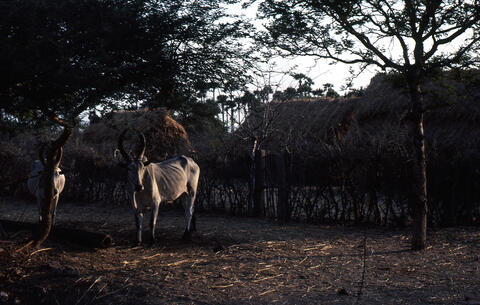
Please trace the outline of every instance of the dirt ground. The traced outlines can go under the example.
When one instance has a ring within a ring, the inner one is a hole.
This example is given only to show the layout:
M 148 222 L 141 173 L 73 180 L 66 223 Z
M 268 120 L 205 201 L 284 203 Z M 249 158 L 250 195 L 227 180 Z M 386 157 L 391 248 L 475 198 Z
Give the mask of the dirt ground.
M 201 212 L 197 216 L 197 231 L 190 242 L 182 241 L 184 221 L 181 211 L 165 211 L 160 216 L 157 227 L 158 240 L 154 245 L 135 246 L 134 219 L 129 207 L 111 208 L 102 206 L 61 203 L 57 216 L 57 225 L 105 232 L 112 236 L 114 245 L 105 249 L 87 249 L 71 243 L 49 240 L 39 249 L 17 251 L 19 247 L 30 235 L 28 231 L 8 232 L 11 238 L 0 241 L 0 304 L 245 304 L 480 304 L 480 228 L 476 227 L 429 230 L 429 248 L 420 252 L 409 252 L 409 230 L 355 227 L 333 227 L 297 224 L 278 225 L 268 220 L 230 217 Z M 0 218 L 21 221 L 37 221 L 36 205 L 23 201 L 3 198 L 0 202 Z

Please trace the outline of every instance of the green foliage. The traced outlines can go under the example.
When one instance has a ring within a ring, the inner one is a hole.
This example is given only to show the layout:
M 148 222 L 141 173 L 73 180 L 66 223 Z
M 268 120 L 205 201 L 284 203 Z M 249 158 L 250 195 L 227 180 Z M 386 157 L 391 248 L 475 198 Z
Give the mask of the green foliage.
M 224 127 L 217 117 L 220 112 L 219 105 L 210 99 L 203 102 L 199 102 L 191 99 L 179 103 L 182 107 L 173 113 L 173 117 L 183 125 L 187 131 L 188 134 L 199 133 L 203 133 L 209 131 L 217 131 L 221 133 L 224 131 Z
M 309 96 L 312 94 L 312 90 L 313 80 L 309 77 L 302 73 L 293 73 L 292 76 L 297 82 L 298 80 L 298 86 L 296 90 L 296 91 L 299 96 L 300 97 L 304 97 Z
M 132 56 L 133 50 L 132 45 L 137 45 L 135 33 L 143 32 L 142 26 L 135 18 L 141 14 L 141 9 L 133 4 L 120 1 L 40 1 L 24 0 L 4 3 L 0 8 L 3 17 L 0 26 L 0 43 L 2 47 L 0 53 L 0 65 L 4 68 L 0 82 L 0 106 L 6 111 L 20 117 L 38 118 L 38 112 L 54 114 L 62 117 L 77 116 L 79 111 L 100 103 L 101 99 L 115 94 L 131 81 L 132 66 L 141 61 L 139 56 Z
M 311 86 L 313 83 L 312 79 L 303 74 L 293 74 L 292 77 L 298 81 L 298 88 L 289 87 L 282 91 L 276 91 L 273 96 L 274 99 L 281 101 L 287 101 L 295 98 L 316 97 L 323 97 L 336 98 L 340 96 L 334 89 L 333 84 L 329 83 L 325 83 L 322 90 L 321 88 L 313 90 Z
M 302 55 L 331 59 L 345 63 L 375 65 L 383 69 L 392 69 L 402 73 L 413 68 L 425 71 L 438 67 L 455 66 L 478 66 L 480 46 L 479 26 L 480 22 L 480 6 L 478 1 L 410 1 L 389 0 L 359 1 L 314 1 L 275 0 L 261 2 L 259 7 L 261 16 L 266 22 L 266 31 L 259 37 L 259 41 L 271 48 L 275 48 L 282 54 L 295 56 Z M 442 47 L 448 46 L 450 51 L 446 53 Z M 462 41 L 456 40 L 462 34 Z M 456 41 L 456 45 L 451 44 Z
M 232 90 L 241 88 L 247 79 L 245 72 L 248 62 L 250 51 L 242 46 L 240 38 L 245 36 L 249 26 L 227 16 L 222 7 L 224 3 L 235 2 L 230 0 L 198 1 L 158 1 L 86 0 L 48 1 L 22 0 L 4 2 L 0 7 L 0 65 L 2 69 L 0 76 L 0 110 L 20 121 L 57 117 L 61 119 L 76 118 L 82 110 L 90 109 L 93 118 L 106 110 L 122 107 L 133 108 L 143 105 L 152 107 L 165 106 L 191 120 L 192 116 L 214 116 L 217 110 L 205 102 L 193 105 L 204 99 L 207 91 L 216 88 Z
M 150 107 L 165 106 L 173 110 L 178 110 L 185 99 L 203 100 L 209 91 L 220 89 L 224 92 L 229 92 L 243 88 L 248 79 L 246 70 L 250 65 L 252 50 L 246 47 L 243 38 L 248 36 L 251 28 L 248 24 L 228 17 L 222 8 L 221 4 L 228 1 L 203 1 L 172 1 L 155 3 L 152 10 L 156 14 L 155 21 L 161 25 L 168 34 L 167 39 L 168 52 L 166 55 L 171 66 L 159 73 L 150 90 L 156 91 L 143 105 Z
M 276 100 L 283 101 L 287 101 L 292 99 L 298 97 L 296 88 L 291 87 L 289 87 L 282 91 L 276 91 L 273 96 L 273 99 Z

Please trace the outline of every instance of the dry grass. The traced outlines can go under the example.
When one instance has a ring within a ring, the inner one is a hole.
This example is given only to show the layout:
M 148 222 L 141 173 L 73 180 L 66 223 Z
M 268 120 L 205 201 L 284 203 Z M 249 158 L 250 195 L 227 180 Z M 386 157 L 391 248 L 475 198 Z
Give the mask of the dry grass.
M 258 113 L 251 114 L 245 125 L 255 126 L 265 119 L 265 109 L 269 110 L 273 119 L 269 126 L 269 136 L 263 144 L 265 149 L 286 149 L 314 153 L 336 142 L 339 134 L 340 141 L 344 150 L 358 150 L 363 147 L 378 147 L 378 152 L 394 151 L 396 147 L 404 144 L 405 130 L 405 120 L 408 110 L 409 98 L 405 89 L 399 86 L 403 81 L 380 73 L 372 79 L 363 96 L 351 98 L 328 99 L 322 98 L 315 100 L 310 99 L 271 103 L 268 107 L 260 108 Z M 452 72 L 445 74 L 443 78 L 433 81 L 429 80 L 423 87 L 426 111 L 424 124 L 428 151 L 450 149 L 467 158 L 474 154 L 477 159 L 480 143 L 480 73 L 472 71 L 469 77 L 461 77 Z
M 402 230 L 370 229 L 358 227 L 332 227 L 291 224 L 280 226 L 265 220 L 249 218 L 230 218 L 220 215 L 198 214 L 197 232 L 190 243 L 180 241 L 183 230 L 183 217 L 179 211 L 165 212 L 160 218 L 157 229 L 160 242 L 140 247 L 133 246 L 134 234 L 133 216 L 127 207 L 110 209 L 101 206 L 64 204 L 58 210 L 58 224 L 104 231 L 111 233 L 115 245 L 107 249 L 95 250 L 84 249 L 75 245 L 49 241 L 34 252 L 13 252 L 20 242 L 28 236 L 27 232 L 10 232 L 14 237 L 7 241 L 0 241 L 0 290 L 8 295 L 7 302 L 14 302 L 16 297 L 23 304 L 253 304 L 356 304 L 363 271 L 364 236 L 366 236 L 365 276 L 363 292 L 357 304 L 480 304 L 480 228 L 458 228 L 430 230 L 428 250 L 420 252 L 409 252 L 408 231 Z M 32 221 L 36 218 L 34 205 L 5 199 L 0 205 L 1 218 Z
M 155 109 L 142 109 L 135 111 L 117 111 L 113 112 L 98 122 L 91 124 L 85 131 L 83 137 L 84 141 L 90 145 L 94 146 L 97 152 L 109 154 L 110 155 L 117 146 L 118 137 L 125 128 L 134 128 L 144 133 L 147 140 L 146 155 L 153 160 L 163 160 L 167 155 L 184 154 L 190 153 L 191 149 L 191 145 L 184 127 L 174 120 L 165 109 L 161 108 Z M 126 142 L 138 142 L 136 134 L 127 133 Z

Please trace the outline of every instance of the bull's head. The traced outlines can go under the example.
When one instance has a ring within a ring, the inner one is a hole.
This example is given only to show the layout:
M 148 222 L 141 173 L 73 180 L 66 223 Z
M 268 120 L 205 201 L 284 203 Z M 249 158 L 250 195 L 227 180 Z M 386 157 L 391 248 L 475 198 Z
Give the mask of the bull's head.
M 138 134 L 139 143 L 140 143 L 139 147 L 137 151 L 133 157 L 126 151 L 123 144 L 124 140 L 126 134 L 129 129 L 125 129 L 119 137 L 118 144 L 118 148 L 124 160 L 124 163 L 119 164 L 123 167 L 127 168 L 127 172 L 128 182 L 134 192 L 141 192 L 144 188 L 143 183 L 143 179 L 145 172 L 146 166 L 150 163 L 144 155 L 146 147 L 146 142 L 145 137 L 142 133 L 135 129 L 132 130 Z
M 59 166 L 61 162 L 63 155 L 63 147 L 60 147 L 56 152 L 53 160 L 54 164 L 54 168 L 57 169 Z M 40 149 L 39 154 L 39 159 L 43 166 L 45 167 L 46 165 L 46 160 L 45 153 L 47 146 L 46 144 L 43 144 Z
M 45 172 L 46 164 L 47 163 L 45 153 L 49 148 L 47 144 L 43 144 L 39 151 L 39 160 L 35 160 L 32 165 L 30 175 L 32 178 L 39 177 L 40 181 L 39 186 L 43 187 L 44 182 L 43 182 L 46 178 L 44 172 Z M 53 157 L 53 161 L 54 169 L 53 173 L 54 185 L 61 174 L 62 176 L 59 166 L 61 162 L 63 155 L 63 148 L 61 147 L 55 151 L 55 155 Z M 54 195 L 57 195 L 58 189 L 54 186 Z M 43 197 L 43 192 L 39 192 L 42 199 Z

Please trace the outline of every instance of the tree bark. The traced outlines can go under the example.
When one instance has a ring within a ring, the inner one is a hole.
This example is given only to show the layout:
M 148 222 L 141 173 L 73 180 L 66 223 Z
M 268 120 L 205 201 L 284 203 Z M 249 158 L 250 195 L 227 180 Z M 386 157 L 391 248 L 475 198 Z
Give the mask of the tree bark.
M 254 201 L 254 216 L 261 217 L 265 217 L 265 169 L 266 163 L 265 165 L 266 150 L 255 150 L 255 168 Z
M 44 190 L 44 195 L 41 204 L 41 208 L 42 220 L 37 232 L 34 237 L 33 247 L 38 247 L 45 241 L 50 233 L 52 225 L 52 212 L 54 204 L 54 183 L 53 178 L 55 167 L 57 152 L 66 143 L 73 133 L 73 129 L 68 127 L 64 127 L 63 131 L 59 138 L 51 143 L 47 150 L 45 167 L 43 171 L 42 179 L 39 181 Z
M 257 139 L 254 139 L 253 142 L 252 148 L 249 155 L 250 159 L 249 181 L 249 197 L 248 210 L 247 212 L 249 216 L 253 216 L 254 215 L 255 205 L 255 178 L 256 168 L 255 157 L 257 149 Z
M 286 153 L 279 153 L 272 156 L 274 158 L 274 162 L 276 169 L 276 174 L 279 176 L 276 178 L 277 182 L 278 193 L 277 212 L 277 219 L 280 224 L 283 224 L 289 221 L 290 215 L 289 216 L 288 195 L 287 175 L 286 162 Z
M 426 246 L 427 222 L 428 207 L 427 202 L 427 186 L 426 167 L 425 144 L 423 121 L 424 114 L 423 105 L 423 99 L 420 87 L 420 70 L 415 70 L 407 73 L 407 82 L 411 100 L 407 124 L 408 134 L 408 138 L 410 142 L 410 151 L 411 153 L 409 157 L 411 180 L 410 179 L 409 205 L 413 212 L 412 250 L 423 250 Z

